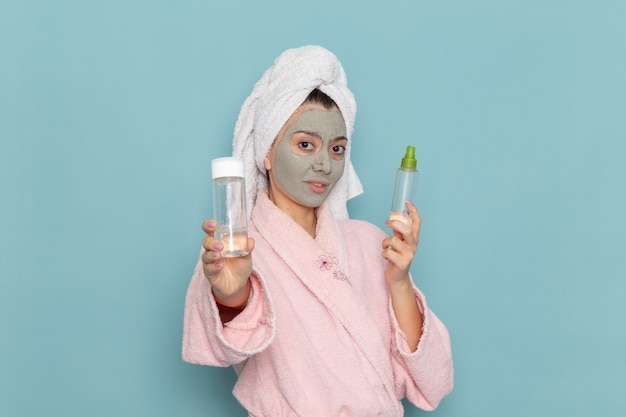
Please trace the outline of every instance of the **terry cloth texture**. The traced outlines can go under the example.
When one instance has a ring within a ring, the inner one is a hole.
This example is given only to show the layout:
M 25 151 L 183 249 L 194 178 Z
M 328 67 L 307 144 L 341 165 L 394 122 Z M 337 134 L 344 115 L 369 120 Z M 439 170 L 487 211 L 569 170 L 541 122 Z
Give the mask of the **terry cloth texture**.
M 264 160 L 278 133 L 288 119 L 314 89 L 318 89 L 330 97 L 337 105 L 345 121 L 348 140 L 345 155 L 345 164 L 344 173 L 327 198 L 331 210 L 337 219 L 348 218 L 346 201 L 364 192 L 362 186 L 350 160 L 351 141 L 356 113 L 356 103 L 352 92 L 348 89 L 346 77 L 343 67 L 335 55 L 323 47 L 317 46 L 305 46 L 284 51 L 255 85 L 251 94 L 244 102 L 235 126 L 233 145 L 233 156 L 243 157 L 245 166 L 247 203 L 249 218 L 259 190 L 267 187 Z
M 340 416 L 364 416 L 399 417 L 403 415 L 402 397 L 424 410 L 433 410 L 453 387 L 453 369 L 449 335 L 444 325 L 429 307 L 423 294 L 414 286 L 415 296 L 424 318 L 423 333 L 416 351 L 412 353 L 396 319 L 384 279 L 385 261 L 380 255 L 379 245 L 386 234 L 374 225 L 355 219 L 337 221 L 324 203 L 318 210 L 318 228 L 315 240 L 293 220 L 270 201 L 265 191 L 260 191 L 253 211 L 249 232 L 256 241 L 254 253 L 254 271 L 251 278 L 252 292 L 247 306 L 235 319 L 222 325 L 217 306 L 199 260 L 187 294 L 182 357 L 188 362 L 216 366 L 234 365 L 239 377 L 233 393 L 251 415 L 256 417 L 297 416 L 317 417 Z

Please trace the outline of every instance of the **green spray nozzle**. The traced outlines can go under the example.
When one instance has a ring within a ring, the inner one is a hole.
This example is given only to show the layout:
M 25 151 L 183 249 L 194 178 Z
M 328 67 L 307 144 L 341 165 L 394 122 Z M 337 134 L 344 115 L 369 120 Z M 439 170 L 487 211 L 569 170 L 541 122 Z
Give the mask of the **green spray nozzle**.
M 416 170 L 417 164 L 417 162 L 415 158 L 415 148 L 411 146 L 407 146 L 405 155 L 402 159 L 401 164 L 401 168 L 411 170 Z

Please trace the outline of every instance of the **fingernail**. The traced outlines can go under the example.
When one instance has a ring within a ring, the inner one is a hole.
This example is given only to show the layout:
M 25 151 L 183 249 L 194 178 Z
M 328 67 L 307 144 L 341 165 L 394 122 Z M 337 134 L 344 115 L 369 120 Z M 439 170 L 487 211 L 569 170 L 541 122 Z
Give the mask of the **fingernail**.
M 223 243 L 218 241 L 214 244 L 214 248 L 219 251 L 221 251 L 224 247 Z
M 411 206 L 415 206 L 414 205 L 410 200 L 406 200 L 406 204 Z
M 216 228 L 216 221 L 212 220 L 209 220 L 207 223 L 208 227 L 214 228 L 215 226 Z
M 215 267 L 219 269 L 220 268 L 222 268 L 222 263 L 220 262 L 216 262 L 215 265 Z

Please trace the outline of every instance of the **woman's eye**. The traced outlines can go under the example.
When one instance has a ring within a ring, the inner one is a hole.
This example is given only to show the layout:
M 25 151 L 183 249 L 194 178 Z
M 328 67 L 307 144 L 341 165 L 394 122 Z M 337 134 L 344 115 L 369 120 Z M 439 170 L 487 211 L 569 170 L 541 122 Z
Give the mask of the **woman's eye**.
M 337 154 L 341 155 L 345 153 L 345 147 L 340 145 L 336 145 L 332 147 L 332 151 L 336 154 Z
M 313 148 L 313 144 L 309 142 L 303 141 L 305 142 L 302 142 L 298 143 L 298 147 L 303 150 L 312 150 Z

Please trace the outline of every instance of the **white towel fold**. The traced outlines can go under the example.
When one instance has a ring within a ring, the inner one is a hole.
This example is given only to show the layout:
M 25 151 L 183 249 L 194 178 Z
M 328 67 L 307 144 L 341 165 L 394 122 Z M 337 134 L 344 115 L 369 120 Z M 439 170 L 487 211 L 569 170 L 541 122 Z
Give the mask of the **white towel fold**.
M 351 141 L 356 113 L 356 103 L 352 92 L 348 89 L 346 76 L 341 64 L 333 53 L 320 46 L 306 46 L 284 51 L 255 85 L 251 94 L 244 102 L 235 126 L 233 145 L 233 155 L 244 158 L 246 173 L 246 189 L 249 218 L 255 202 L 258 190 L 267 187 L 264 159 L 278 133 L 284 124 L 312 91 L 317 88 L 335 101 L 345 121 L 348 139 L 348 143 L 345 154 L 345 166 L 343 175 L 326 199 L 336 219 L 348 218 L 346 201 L 364 192 L 362 186 L 350 160 Z

